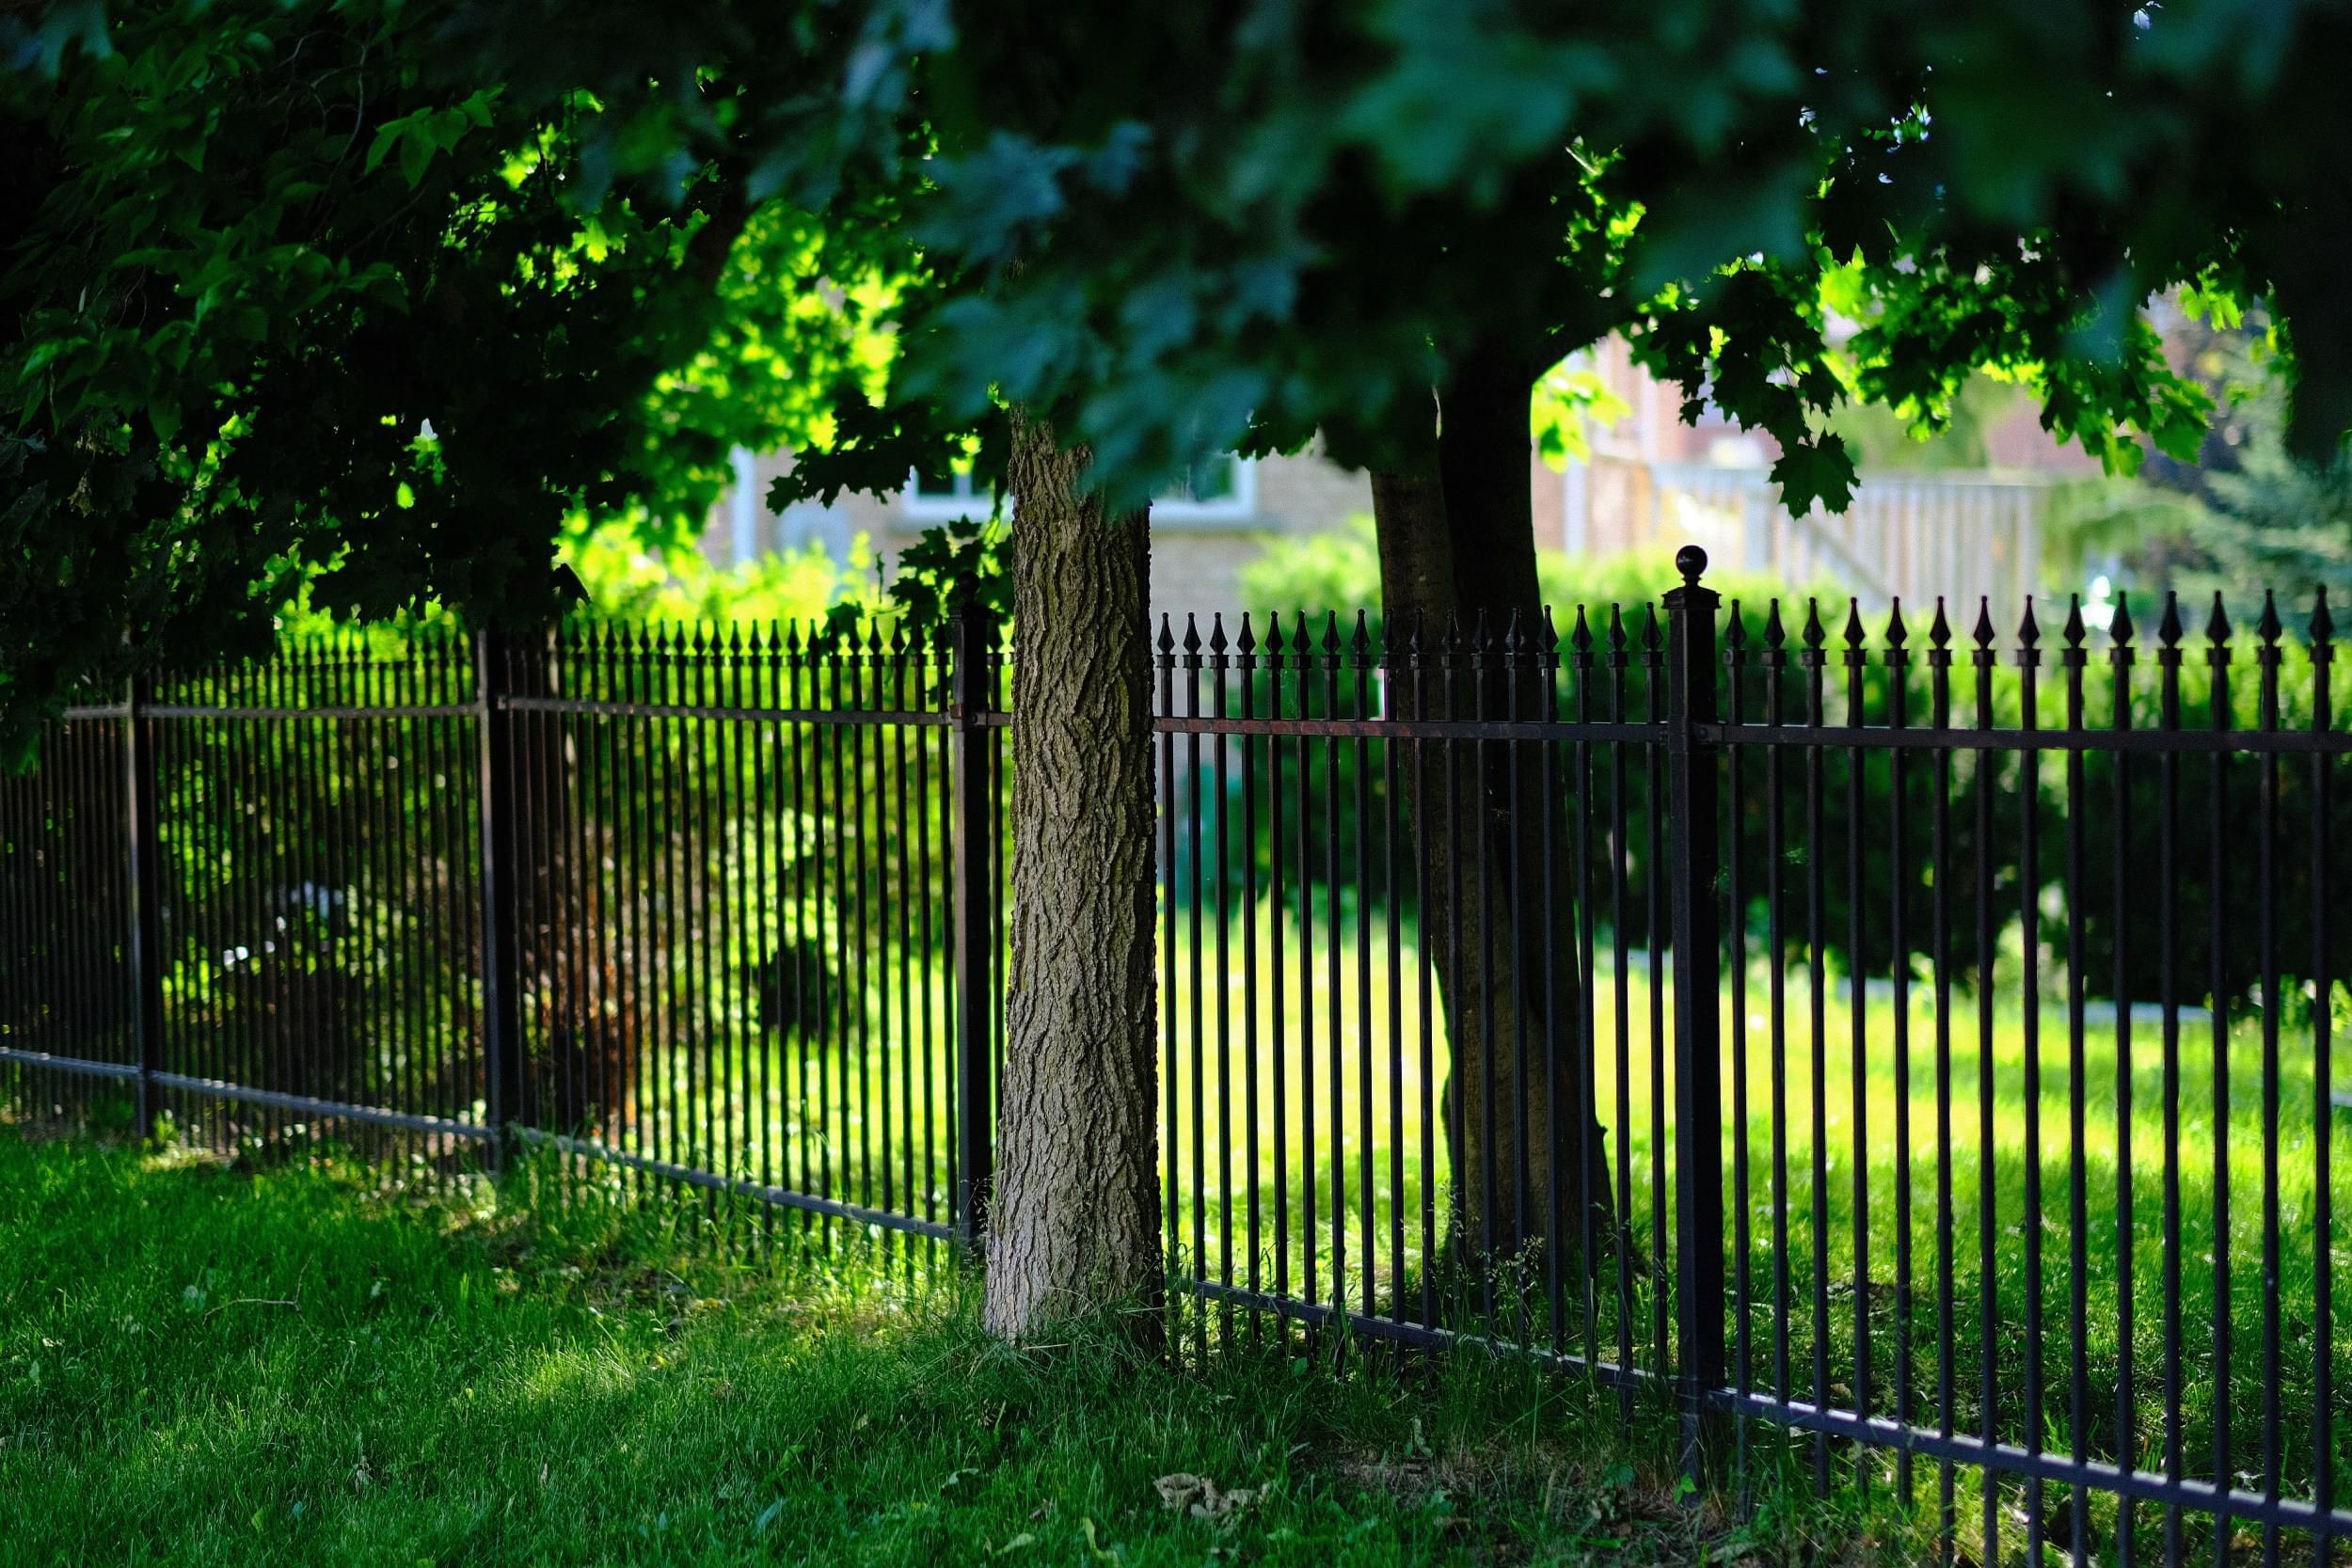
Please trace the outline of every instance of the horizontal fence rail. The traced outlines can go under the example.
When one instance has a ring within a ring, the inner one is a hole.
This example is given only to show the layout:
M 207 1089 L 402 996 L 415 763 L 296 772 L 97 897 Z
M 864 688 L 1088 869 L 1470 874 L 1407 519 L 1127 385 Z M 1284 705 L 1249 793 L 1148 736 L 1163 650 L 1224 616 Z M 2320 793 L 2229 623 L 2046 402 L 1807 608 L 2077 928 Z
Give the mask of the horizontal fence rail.
M 1188 1338 L 1287 1331 L 1502 1348 L 1682 1413 L 1687 1457 L 1738 1478 L 1894 1489 L 1957 1559 L 2326 1558 L 2352 1533 L 2340 1496 L 2352 1375 L 2334 1327 L 2338 1099 L 2331 1054 L 2352 968 L 2343 770 L 2329 609 L 2119 604 L 2105 626 L 2026 602 L 2005 630 L 1990 607 L 1718 604 L 1693 549 L 1660 600 L 1475 625 L 1287 613 L 1160 626 L 1154 663 L 1164 1239 Z M 663 1182 L 817 1227 L 969 1246 L 983 1238 L 1002 1057 L 1011 829 L 1010 650 L 982 628 L 580 625 L 532 636 L 372 633 L 148 683 L 53 722 L 37 770 L 0 781 L 0 1082 L 20 1117 L 128 1115 L 228 1148 L 324 1136 L 450 1164 L 534 1147 L 617 1191 Z

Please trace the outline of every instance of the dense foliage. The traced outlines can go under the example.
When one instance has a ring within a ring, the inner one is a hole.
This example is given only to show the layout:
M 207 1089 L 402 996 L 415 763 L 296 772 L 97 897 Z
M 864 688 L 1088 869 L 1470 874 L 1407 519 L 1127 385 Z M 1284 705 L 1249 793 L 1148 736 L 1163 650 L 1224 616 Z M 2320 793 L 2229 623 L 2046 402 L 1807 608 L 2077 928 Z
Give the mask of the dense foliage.
M 13 650 L 0 701 L 16 724 L 77 677 L 256 641 L 299 583 L 326 609 L 370 615 L 434 594 L 489 614 L 543 612 L 563 521 L 583 510 L 672 538 L 702 515 L 730 442 L 802 449 L 778 497 L 893 487 L 977 443 L 980 472 L 999 472 L 1004 403 L 1036 405 L 1096 452 L 1098 483 L 1141 493 L 1207 451 L 1295 447 L 1319 429 L 1343 461 L 1396 466 L 1427 442 L 1430 387 L 1480 355 L 1541 370 L 1613 330 L 1653 367 L 1777 441 L 1788 503 L 1839 502 L 1854 474 L 1831 412 L 1860 398 L 1925 429 L 1948 421 L 1972 372 L 1996 369 L 2041 400 L 2044 423 L 2119 467 L 2196 448 L 2209 400 L 2162 358 L 2136 303 L 2174 285 L 2219 311 L 2267 299 L 2295 380 L 2290 449 L 2331 451 L 2352 402 L 2328 160 L 2350 113 L 2326 75 L 2346 41 L 2340 6 L 1998 4 L 1934 18 L 1891 4 L 1486 5 L 1470 26 L 1454 6 L 1156 8 L 1146 17 L 1017 6 L 962 18 L 932 0 L 753 7 L 692 0 L 651 12 L 612 0 L 234 1 L 136 8 L 62 3 L 10 13 L 0 85 L 8 281 L 0 294 L 0 635 Z

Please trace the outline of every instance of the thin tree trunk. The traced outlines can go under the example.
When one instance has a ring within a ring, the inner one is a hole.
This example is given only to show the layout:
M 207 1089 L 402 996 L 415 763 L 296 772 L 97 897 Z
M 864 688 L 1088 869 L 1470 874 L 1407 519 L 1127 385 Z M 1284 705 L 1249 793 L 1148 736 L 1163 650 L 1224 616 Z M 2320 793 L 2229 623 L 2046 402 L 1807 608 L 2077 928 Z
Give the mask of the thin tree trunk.
M 1012 533 L 1017 637 L 1011 741 L 1019 770 L 1014 792 L 1012 935 L 995 1195 L 989 1223 L 984 1321 L 991 1333 L 1015 1340 L 1033 1338 L 1070 1318 L 1107 1306 L 1152 1303 L 1164 1285 L 1158 1220 L 1152 761 L 1148 639 L 1148 537 L 1144 514 L 1106 518 L 1100 501 L 1078 491 L 1087 452 L 1058 450 L 1049 426 L 1015 411 L 1009 474 L 1016 513 Z M 1138 1314 L 1139 1332 L 1153 1333 L 1157 1313 Z
M 1542 747 L 1498 741 L 1432 745 L 1424 765 L 1427 799 L 1409 799 L 1422 878 L 1421 930 L 1440 981 L 1453 1062 L 1443 1110 L 1454 1193 L 1454 1244 L 1470 1264 L 1534 1258 L 1551 1245 L 1569 1261 L 1582 1258 L 1587 1217 L 1597 1250 L 1613 1243 L 1607 1143 L 1596 1111 L 1593 1065 L 1583 1040 L 1584 987 L 1578 966 L 1567 761 L 1555 753 L 1547 770 Z M 1549 716 L 1549 687 L 1535 676 L 1534 654 L 1543 628 L 1528 483 L 1528 400 L 1535 370 L 1501 352 L 1468 356 L 1440 392 L 1440 427 L 1422 470 L 1372 476 L 1385 610 L 1392 636 L 1419 637 L 1425 677 L 1392 683 L 1401 716 L 1411 717 L 1419 688 L 1435 718 Z M 1467 654 L 1484 635 L 1497 648 L 1517 636 L 1518 677 L 1506 679 L 1491 654 L 1484 678 L 1470 672 Z M 1442 673 L 1449 643 L 1458 635 L 1452 680 Z

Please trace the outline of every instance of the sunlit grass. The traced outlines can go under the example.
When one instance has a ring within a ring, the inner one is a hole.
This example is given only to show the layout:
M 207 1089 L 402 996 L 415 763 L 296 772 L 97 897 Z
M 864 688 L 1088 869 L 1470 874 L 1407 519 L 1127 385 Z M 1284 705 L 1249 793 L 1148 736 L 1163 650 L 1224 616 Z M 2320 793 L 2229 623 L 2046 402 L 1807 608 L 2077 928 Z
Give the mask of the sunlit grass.
M 1330 1362 L 1275 1339 L 1181 1367 L 1097 1324 L 1018 1352 L 980 1333 L 970 1272 L 927 1267 L 912 1282 L 837 1227 L 829 1256 L 790 1217 L 760 1246 L 759 1216 L 675 1193 L 627 1203 L 591 1183 L 434 1178 L 403 1164 L 233 1168 L 210 1159 L 77 1142 L 33 1144 L 0 1127 L 0 1561 L 46 1564 L 863 1563 L 1400 1564 L 1577 1560 L 1663 1564 L 1819 1547 L 1859 1558 L 1886 1549 L 1888 1523 L 1777 1493 L 1751 1527 L 1675 1500 L 1671 1424 L 1645 1408 L 1633 1422 L 1522 1363 L 1476 1357 Z M 1220 1518 L 1167 1507 L 1158 1481 L 1184 1474 L 1250 1495 Z
M 2071 1450 L 2076 1347 L 2086 1371 L 2082 1451 L 2142 1468 L 2166 1469 L 2175 1404 L 2180 1473 L 2212 1478 L 2227 1390 L 2228 1472 L 2256 1491 L 2271 1481 L 2263 1418 L 2274 1393 L 2281 1419 L 2276 1479 L 2285 1496 L 2311 1496 L 2326 1429 L 2340 1474 L 2352 1469 L 2352 1345 L 2334 1334 L 2332 1418 L 2319 1426 L 2316 1261 L 2329 1245 L 2338 1278 L 2352 1263 L 2342 1217 L 2352 1204 L 2352 1114 L 2332 1113 L 2331 1234 L 2321 1237 L 2313 1022 L 2306 1006 L 2279 1021 L 2276 1146 L 2267 1139 L 2264 1030 L 2258 1012 L 2233 1006 L 2218 1057 L 2209 1012 L 2181 1008 L 2169 1078 L 2161 1011 L 2143 1007 L 2130 1022 L 2129 1123 L 2119 1115 L 2117 1027 L 2112 1006 L 2087 1004 L 2081 1053 L 2081 1224 L 2076 1226 L 2074 1035 L 2060 972 L 2047 964 L 2043 1005 L 2028 1015 L 2015 994 L 2011 955 L 1989 1001 L 1955 989 L 1940 1032 L 1933 986 L 1915 979 L 1899 1015 L 1889 984 L 1825 974 L 1817 1026 L 1810 975 L 1753 965 L 1722 1000 L 1727 1272 L 1745 1277 L 1747 1310 L 1734 1319 L 1734 1380 L 1800 1400 Z M 1442 1011 L 1409 927 L 1299 927 L 1261 911 L 1218 935 L 1203 921 L 1197 1004 L 1191 921 L 1177 923 L 1172 1054 L 1164 1059 L 1163 1133 L 1179 1263 L 1207 1278 L 1308 1291 L 1357 1309 L 1420 1318 L 1419 1285 L 1444 1241 L 1454 1175 L 1437 1108 L 1451 1067 Z M 1658 1285 L 1673 1278 L 1672 1051 L 1670 986 L 1653 987 L 1650 954 L 1615 955 L 1602 939 L 1592 987 L 1599 1112 L 1632 1221 L 1635 1252 L 1650 1259 L 1663 1221 L 1665 1266 L 1618 1272 L 1606 1257 L 1591 1319 L 1570 1280 L 1558 1339 L 1566 1350 L 1657 1366 Z M 2217 1327 L 2217 1263 L 2229 1262 L 2227 1382 Z M 2276 1193 L 2276 1283 L 2265 1277 L 2265 1198 Z M 2176 1189 L 2178 1246 L 2167 1245 L 2167 1186 Z M 2216 1081 L 2228 1086 L 2227 1122 L 2216 1117 Z M 1533 1337 L 1548 1338 L 1547 1306 L 1536 1304 Z M 1949 1330 L 1936 1304 L 1948 1270 Z

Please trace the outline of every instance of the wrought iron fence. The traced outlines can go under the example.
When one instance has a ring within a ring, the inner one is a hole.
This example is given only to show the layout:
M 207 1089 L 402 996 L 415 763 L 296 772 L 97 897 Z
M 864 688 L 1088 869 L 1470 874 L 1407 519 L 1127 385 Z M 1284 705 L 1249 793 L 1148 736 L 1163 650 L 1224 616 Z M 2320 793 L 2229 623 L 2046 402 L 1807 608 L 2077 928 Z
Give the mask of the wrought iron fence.
M 1291 616 L 1163 627 L 1157 657 L 1164 1193 L 1170 1270 L 1192 1334 L 1291 1331 L 1510 1346 L 1634 1400 L 1665 1399 L 1743 1483 L 1769 1464 L 1891 1486 L 1924 1509 L 1948 1555 L 2326 1557 L 2352 1529 L 2336 1494 L 2351 1383 L 2334 1330 L 2335 1020 L 2346 1005 L 2343 768 L 2326 601 L 2292 634 L 2270 599 L 2249 628 L 2166 601 L 2156 629 L 2023 619 L 2006 648 L 1988 613 L 1867 627 L 1855 607 L 1718 606 L 1692 551 L 1659 605 L 1578 608 L 1558 625 L 1444 626 Z M 981 1232 L 1001 1053 L 1010 754 L 1003 650 L 983 636 L 589 626 L 532 639 L 355 641 L 147 685 L 54 725 L 38 772 L 0 781 L 0 1082 L 21 1114 L 123 1100 L 215 1142 L 389 1131 L 452 1160 L 528 1139 L 615 1180 L 684 1182 L 826 1226 L 967 1242 Z

